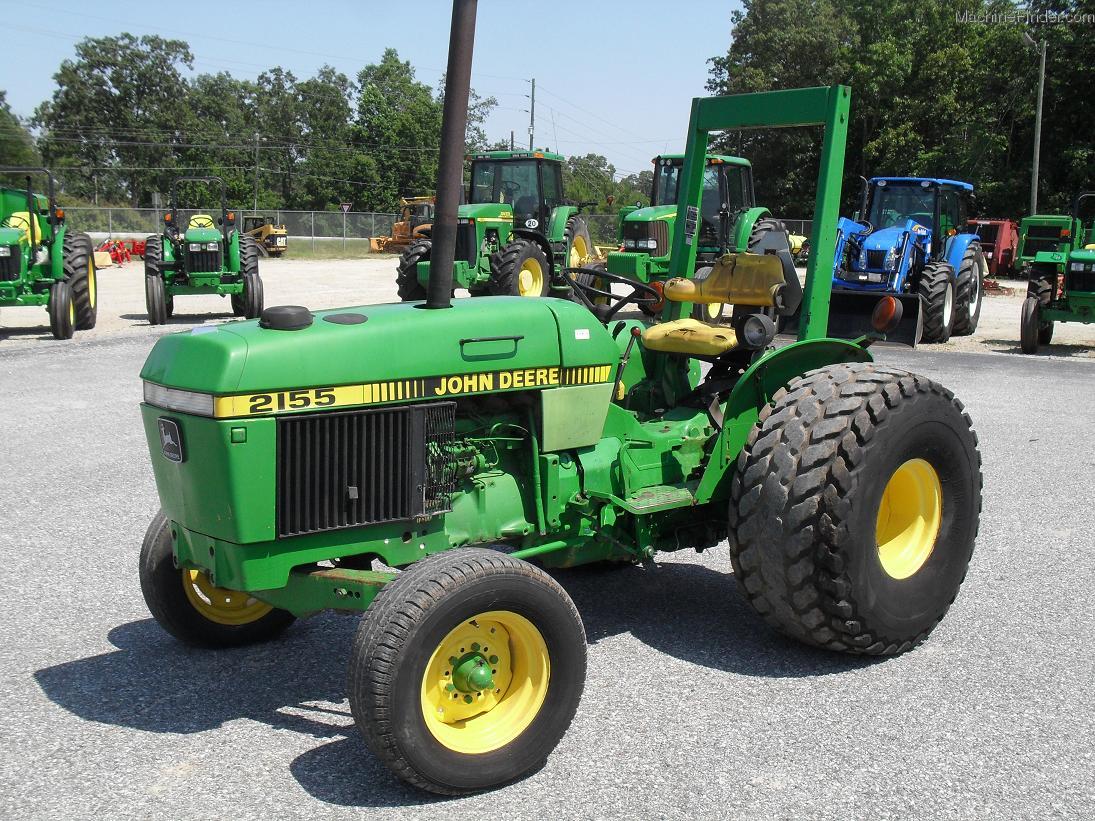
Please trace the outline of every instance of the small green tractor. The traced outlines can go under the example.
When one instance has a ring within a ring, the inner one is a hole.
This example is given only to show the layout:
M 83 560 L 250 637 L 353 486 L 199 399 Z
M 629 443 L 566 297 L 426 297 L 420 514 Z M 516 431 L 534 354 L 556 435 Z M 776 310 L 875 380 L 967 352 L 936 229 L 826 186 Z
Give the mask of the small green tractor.
M 700 209 L 699 245 L 696 256 L 697 278 L 706 278 L 714 262 L 727 252 L 739 253 L 758 249 L 766 237 L 779 238 L 787 244 L 787 233 L 782 223 L 774 219 L 768 209 L 755 204 L 751 165 L 748 160 L 731 156 L 709 154 L 706 158 Z M 677 211 L 680 175 L 684 159 L 682 154 L 667 154 L 653 158 L 654 178 L 648 207 L 627 206 L 621 209 L 617 240 L 621 250 L 608 253 L 607 271 L 651 284 L 660 292 L 665 280 L 671 278 L 670 254 Z M 720 304 L 699 304 L 694 307 L 695 319 L 719 321 L 726 307 Z M 663 300 L 640 308 L 653 317 L 664 308 Z
M 578 211 L 586 204 L 574 205 L 564 200 L 562 176 L 563 156 L 543 150 L 527 151 L 491 151 L 468 155 L 471 168 L 467 202 L 459 207 L 456 255 L 453 274 L 454 287 L 466 288 L 472 296 L 497 295 L 540 297 L 549 295 L 551 284 L 563 267 L 577 267 L 588 260 L 594 251 L 588 228 Z M 418 238 L 401 254 L 397 270 L 398 295 L 402 301 L 425 300 L 433 238 Z
M 671 257 L 672 278 L 660 292 L 639 279 L 595 269 L 564 269 L 561 279 L 585 299 L 451 299 L 451 267 L 465 123 L 450 110 L 466 104 L 471 48 L 467 42 L 450 57 L 434 240 L 437 245 L 426 301 L 310 312 L 294 306 L 267 309 L 259 322 L 228 323 L 200 335 L 172 334 L 159 339 L 144 365 L 143 421 L 162 509 L 147 528 L 139 574 L 148 609 L 167 631 L 185 643 L 216 648 L 273 639 L 298 618 L 329 609 L 363 614 L 350 653 L 348 691 L 353 716 L 373 754 L 403 780 L 440 794 L 464 793 L 503 785 L 540 766 L 565 733 L 577 709 L 586 674 L 586 637 L 580 616 L 566 591 L 542 569 L 610 562 L 651 564 L 659 551 L 702 550 L 729 539 L 734 575 L 753 609 L 774 628 L 815 647 L 860 654 L 897 654 L 920 644 L 940 621 L 958 592 L 974 547 L 981 500 L 980 457 L 969 417 L 951 392 L 928 379 L 873 363 L 870 347 L 900 320 L 900 302 L 881 296 L 872 332 L 849 342 L 824 336 L 851 90 L 840 86 L 699 99 L 693 103 Z M 824 127 L 811 255 L 797 342 L 776 349 L 771 311 L 788 310 L 789 275 L 780 254 L 725 253 L 704 280 L 694 278 L 709 131 L 807 125 Z M 688 317 L 693 302 L 750 306 L 733 328 Z M 660 322 L 621 317 L 621 308 L 665 298 Z M 474 3 L 454 3 L 454 44 L 468 31 Z M 619 286 L 614 292 L 579 279 L 584 274 Z
M 233 315 L 250 319 L 259 317 L 263 308 L 263 288 L 258 265 L 260 250 L 255 237 L 237 230 L 235 213 L 227 208 L 224 182 L 218 177 L 182 177 L 172 183 L 169 209 L 163 216 L 163 233 L 147 237 L 144 256 L 146 305 L 148 320 L 151 325 L 165 324 L 174 313 L 174 298 L 179 295 L 216 294 L 229 297 Z M 180 183 L 201 183 L 218 186 L 220 194 L 220 215 L 216 222 L 210 214 L 195 213 L 188 218 L 186 228 L 179 226 L 178 193 Z
M 0 167 L 0 174 L 26 175 L 26 189 L 0 187 L 0 306 L 46 306 L 51 333 L 57 339 L 71 339 L 75 330 L 87 330 L 95 327 L 97 316 L 97 284 L 93 244 L 87 234 L 69 230 L 65 223 L 64 212 L 56 203 L 54 178 L 46 168 Z M 47 182 L 47 195 L 32 191 L 32 175 L 44 175 Z
M 1073 246 L 1073 239 L 1082 228 L 1068 215 L 1033 215 L 1022 218 L 1019 229 L 1019 236 L 1014 266 L 1020 278 L 1031 279 L 1031 270 L 1040 254 L 1056 254 L 1055 260 L 1058 274 L 1064 274 L 1064 261 Z M 1043 256 L 1041 264 L 1043 268 L 1048 258 Z
M 1067 228 L 1062 230 L 1062 242 L 1068 241 L 1068 251 L 1052 250 L 1041 251 L 1036 254 L 1029 268 L 1028 292 L 1021 309 L 1020 340 L 1022 353 L 1035 354 L 1041 345 L 1048 345 L 1052 339 L 1054 322 L 1095 323 L 1095 222 L 1086 235 L 1080 217 L 1082 202 L 1095 197 L 1095 192 L 1085 192 L 1078 195 L 1074 201 Z

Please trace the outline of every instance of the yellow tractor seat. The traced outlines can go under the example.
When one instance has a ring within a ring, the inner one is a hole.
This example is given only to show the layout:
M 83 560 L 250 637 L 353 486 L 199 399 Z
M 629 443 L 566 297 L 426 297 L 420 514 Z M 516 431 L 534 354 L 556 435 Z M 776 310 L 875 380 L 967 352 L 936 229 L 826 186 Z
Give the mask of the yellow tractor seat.
M 210 215 L 204 214 L 195 214 L 188 220 L 188 229 L 214 228 L 216 227 L 213 219 Z
M 737 347 L 738 341 L 733 328 L 710 325 L 688 317 L 674 321 L 656 324 L 647 328 L 642 335 L 642 343 L 647 349 L 661 352 L 706 357 L 715 357 L 726 353 Z
M 30 226 L 30 216 L 28 212 L 24 211 L 14 212 L 4 221 L 6 227 L 21 231 L 20 242 L 29 244 Z M 37 233 L 36 238 L 39 242 L 42 239 L 41 234 Z
M 1095 250 L 1095 244 L 1087 244 L 1084 246 L 1084 250 Z
M 763 307 L 771 307 L 776 305 L 779 292 L 785 285 L 785 274 L 780 258 L 773 254 L 727 253 L 719 259 L 705 279 L 695 279 L 679 277 L 669 279 L 664 286 L 664 296 L 671 301 L 710 304 L 717 303 Z

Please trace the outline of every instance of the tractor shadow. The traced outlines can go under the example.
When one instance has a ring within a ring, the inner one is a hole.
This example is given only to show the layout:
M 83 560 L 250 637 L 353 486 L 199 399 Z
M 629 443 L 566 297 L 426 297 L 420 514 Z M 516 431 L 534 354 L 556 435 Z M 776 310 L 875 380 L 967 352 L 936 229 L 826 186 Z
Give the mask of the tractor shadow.
M 1039 357 L 1043 358 L 1058 357 L 1064 358 L 1080 356 L 1085 357 L 1090 356 L 1095 350 L 1092 345 L 1083 345 L 1064 343 L 1051 343 L 1040 347 L 1036 354 L 1024 354 L 1020 346 L 1015 340 L 993 339 L 983 339 L 983 343 L 990 346 L 1001 346 L 995 349 L 1000 353 L 1016 354 L 1026 357 Z
M 54 339 L 48 325 L 45 326 L 0 328 L 0 342 L 9 339 L 26 339 L 35 338 L 44 341 L 49 341 Z
M 106 636 L 115 650 L 41 669 L 34 673 L 36 683 L 51 701 L 83 720 L 155 733 L 194 734 L 213 731 L 242 718 L 326 741 L 298 756 L 288 767 L 296 782 L 318 801 L 341 806 L 414 806 L 448 800 L 406 787 L 368 750 L 353 724 L 346 698 L 346 663 L 358 619 L 323 613 L 294 625 L 277 641 L 233 650 L 205 650 L 186 647 L 168 636 L 151 618 L 119 625 Z M 698 564 L 667 562 L 651 569 L 631 566 L 554 571 L 554 575 L 573 598 L 583 618 L 590 644 L 627 632 L 657 651 L 712 669 L 752 676 L 797 677 L 837 674 L 878 662 L 806 648 L 776 634 L 748 609 L 729 576 Z
M 227 320 L 240 319 L 229 312 L 203 312 L 189 315 L 176 312 L 167 319 L 166 325 L 191 326 L 199 325 L 205 322 L 213 320 Z M 147 315 L 143 313 L 137 314 L 120 314 L 121 319 L 132 321 L 137 325 L 151 327 Z

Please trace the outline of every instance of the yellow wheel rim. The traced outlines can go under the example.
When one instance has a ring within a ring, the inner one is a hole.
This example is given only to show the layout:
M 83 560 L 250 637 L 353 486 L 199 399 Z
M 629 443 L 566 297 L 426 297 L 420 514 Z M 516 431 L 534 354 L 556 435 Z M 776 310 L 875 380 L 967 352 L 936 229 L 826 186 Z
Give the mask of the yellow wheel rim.
M 719 318 L 724 307 L 722 303 L 710 303 L 705 306 L 706 313 L 709 320 L 713 321 Z
M 879 558 L 885 572 L 894 579 L 906 579 L 921 569 L 933 551 L 940 528 L 942 511 L 942 487 L 937 473 L 930 463 L 923 459 L 916 458 L 907 461 L 897 468 L 884 489 L 876 521 L 876 540 Z
M 574 236 L 569 253 L 569 267 L 580 267 L 589 256 L 589 249 L 583 236 Z
M 434 738 L 448 749 L 465 754 L 480 754 L 499 749 L 515 739 L 530 726 L 544 704 L 551 674 L 547 646 L 539 630 L 525 617 L 509 611 L 489 611 L 464 621 L 448 633 L 435 650 L 426 666 L 421 685 L 421 707 L 425 724 Z
M 518 291 L 521 297 L 538 297 L 542 295 L 544 280 L 542 268 L 537 260 L 530 258 L 523 262 L 518 273 Z
M 87 276 L 88 282 L 89 305 L 93 310 L 96 304 L 97 292 L 96 276 L 93 261 L 89 259 Z
M 74 324 L 75 320 L 75 315 L 74 302 L 70 300 L 68 307 L 68 315 L 70 324 Z
M 271 612 L 273 607 L 244 593 L 214 586 L 205 572 L 185 568 L 181 572 L 184 590 L 191 605 L 205 618 L 218 624 L 234 626 L 247 624 L 256 621 Z

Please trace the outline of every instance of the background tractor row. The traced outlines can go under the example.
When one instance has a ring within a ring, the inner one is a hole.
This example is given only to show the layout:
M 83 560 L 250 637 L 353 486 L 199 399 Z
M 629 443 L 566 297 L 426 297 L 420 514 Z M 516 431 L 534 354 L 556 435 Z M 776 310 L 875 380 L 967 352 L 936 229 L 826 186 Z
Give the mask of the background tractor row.
M 470 184 L 465 204 L 459 205 L 453 286 L 467 289 L 472 296 L 497 295 L 540 297 L 549 295 L 553 277 L 557 277 L 564 267 L 581 265 L 595 252 L 586 223 L 578 214 L 582 206 L 569 203 L 564 196 L 562 176 L 563 156 L 539 149 L 534 151 L 490 151 L 470 155 Z M 400 257 L 397 272 L 397 287 L 401 301 L 424 300 L 429 277 L 433 240 L 425 237 L 414 242 Z
M 1054 322 L 1066 322 L 1095 323 L 1095 220 L 1091 224 L 1091 229 L 1085 232 L 1081 218 L 1081 208 L 1095 197 L 1095 192 L 1083 192 L 1076 197 L 1065 227 L 1059 230 L 1060 241 L 1067 249 L 1061 251 L 1061 246 L 1036 252 L 1030 264 L 1027 296 L 1022 306 L 1020 332 L 1021 351 L 1028 354 L 1036 353 L 1039 346 L 1049 344 L 1052 338 Z
M 0 187 L 0 306 L 43 306 L 47 308 L 51 333 L 56 339 L 70 339 L 75 331 L 94 328 L 97 316 L 97 283 L 93 244 L 87 234 L 70 230 L 65 223 L 64 212 L 57 204 L 55 179 L 45 168 L 0 167 L 0 174 L 22 176 L 26 182 L 23 188 Z M 32 179 L 37 176 L 45 177 L 48 189 L 45 195 L 33 192 Z
M 181 295 L 216 294 L 230 297 L 232 314 L 238 317 L 257 318 L 263 309 L 263 289 L 258 267 L 259 247 L 255 237 L 237 231 L 235 212 L 228 210 L 224 182 L 218 177 L 182 177 L 172 182 L 169 209 L 163 216 L 163 233 L 146 238 L 144 263 L 146 308 L 149 324 L 165 324 L 173 314 L 175 297 Z M 182 227 L 178 206 L 179 184 L 205 184 L 219 189 L 220 213 L 216 221 L 210 214 L 194 213 L 186 219 L 186 226 Z

